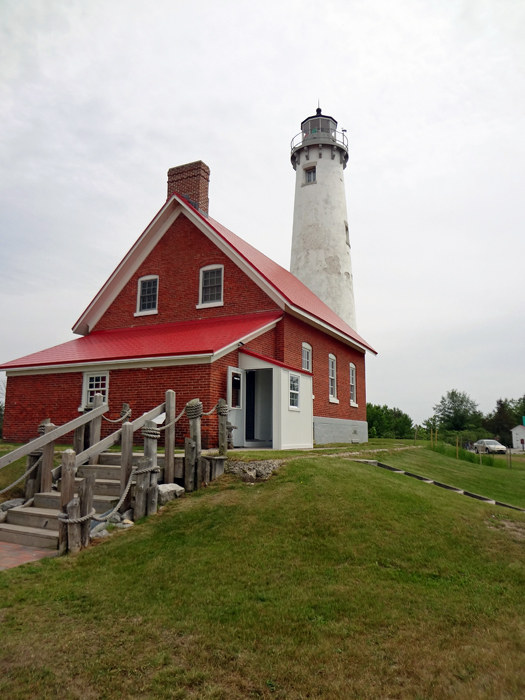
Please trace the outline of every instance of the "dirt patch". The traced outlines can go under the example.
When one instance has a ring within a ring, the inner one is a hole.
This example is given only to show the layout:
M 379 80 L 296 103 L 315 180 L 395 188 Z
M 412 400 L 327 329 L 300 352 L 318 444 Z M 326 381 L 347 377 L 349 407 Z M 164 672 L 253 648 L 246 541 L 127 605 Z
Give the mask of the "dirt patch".
M 493 522 L 487 522 L 489 529 L 507 532 L 513 539 L 520 541 L 525 541 L 525 523 L 519 523 L 507 520 L 500 520 Z

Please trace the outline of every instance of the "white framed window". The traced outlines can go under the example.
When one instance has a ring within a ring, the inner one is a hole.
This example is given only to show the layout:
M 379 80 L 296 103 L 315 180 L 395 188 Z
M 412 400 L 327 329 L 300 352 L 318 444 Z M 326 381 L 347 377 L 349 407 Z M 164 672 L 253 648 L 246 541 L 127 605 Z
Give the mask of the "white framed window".
M 312 348 L 310 344 L 303 342 L 302 345 L 302 369 L 307 371 L 312 372 Z
M 316 166 L 305 169 L 305 184 L 311 184 L 316 182 Z
M 92 406 L 94 397 L 97 393 L 103 395 L 104 403 L 108 403 L 109 377 L 109 372 L 95 372 L 91 373 L 85 372 L 83 378 L 82 403 L 79 410 L 83 410 L 87 406 Z
M 209 265 L 200 269 L 199 294 L 199 303 L 195 308 L 203 308 L 223 306 L 224 302 L 223 296 L 224 278 L 224 265 Z
M 339 400 L 337 398 L 337 367 L 336 358 L 334 354 L 329 354 L 329 401 L 333 403 L 339 403 Z
M 354 364 L 350 363 L 349 367 L 350 393 L 350 405 L 356 407 L 358 406 L 357 402 L 356 393 L 356 368 Z
M 290 373 L 289 376 L 289 410 L 299 410 L 299 397 L 300 377 L 299 375 Z
M 157 314 L 158 312 L 158 301 L 159 279 L 159 275 L 149 275 L 139 278 L 137 292 L 137 307 L 134 316 L 139 316 Z

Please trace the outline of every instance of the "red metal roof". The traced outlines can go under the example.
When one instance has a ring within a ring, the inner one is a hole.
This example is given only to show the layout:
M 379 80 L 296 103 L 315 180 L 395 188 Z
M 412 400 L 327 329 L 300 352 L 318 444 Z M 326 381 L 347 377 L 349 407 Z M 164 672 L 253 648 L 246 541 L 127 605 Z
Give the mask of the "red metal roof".
M 194 207 L 181 195 L 174 193 L 168 200 L 136 242 L 75 324 L 73 331 L 83 333 L 79 329 L 99 301 L 107 294 L 111 284 L 119 274 L 124 274 L 124 263 L 138 253 L 144 238 L 155 232 L 155 226 L 161 226 L 162 216 L 173 203 L 177 202 L 185 209 L 185 213 L 189 218 L 196 217 L 205 225 L 210 232 L 224 241 L 233 251 L 247 262 L 290 307 L 311 316 L 375 354 L 375 350 L 353 329 L 292 274 L 219 223 Z M 96 321 L 92 326 L 96 328 Z
M 248 355 L 266 362 L 270 364 L 294 371 L 299 373 L 308 375 L 313 376 L 312 372 L 289 365 L 275 359 L 253 351 L 243 347 L 239 348 L 239 352 Z
M 43 366 L 114 361 L 147 358 L 213 354 L 237 342 L 281 318 L 283 312 L 277 311 L 166 324 L 97 331 L 57 346 L 12 361 L 0 366 L 0 370 L 18 369 Z

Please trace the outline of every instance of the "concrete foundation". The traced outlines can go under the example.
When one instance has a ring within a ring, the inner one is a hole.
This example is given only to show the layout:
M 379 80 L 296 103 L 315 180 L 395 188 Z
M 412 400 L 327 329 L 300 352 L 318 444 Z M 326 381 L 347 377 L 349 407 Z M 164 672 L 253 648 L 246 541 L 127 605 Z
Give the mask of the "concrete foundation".
M 339 442 L 350 443 L 364 443 L 368 442 L 368 425 L 366 421 L 358 421 L 321 417 L 313 417 L 314 441 L 317 444 L 322 444 Z

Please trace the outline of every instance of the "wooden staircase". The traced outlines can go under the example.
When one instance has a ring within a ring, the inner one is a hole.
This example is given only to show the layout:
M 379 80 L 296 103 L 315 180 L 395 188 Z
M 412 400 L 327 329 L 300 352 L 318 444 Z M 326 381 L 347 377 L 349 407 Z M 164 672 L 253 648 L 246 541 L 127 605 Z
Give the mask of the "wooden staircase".
M 5 523 L 0 523 L 0 541 L 41 548 L 58 549 L 58 515 L 60 511 L 60 481 L 57 490 L 48 491 L 35 494 L 33 502 L 29 507 L 23 506 L 13 508 L 7 511 L 7 518 Z M 92 473 L 96 475 L 93 506 L 98 514 L 103 514 L 115 506 L 120 498 L 120 474 L 121 468 L 114 462 L 120 460 L 120 454 L 110 453 L 102 453 L 99 457 L 100 464 L 92 466 L 86 465 L 78 468 L 76 481 L 77 485 L 85 477 Z M 143 455 L 134 455 L 135 464 Z

